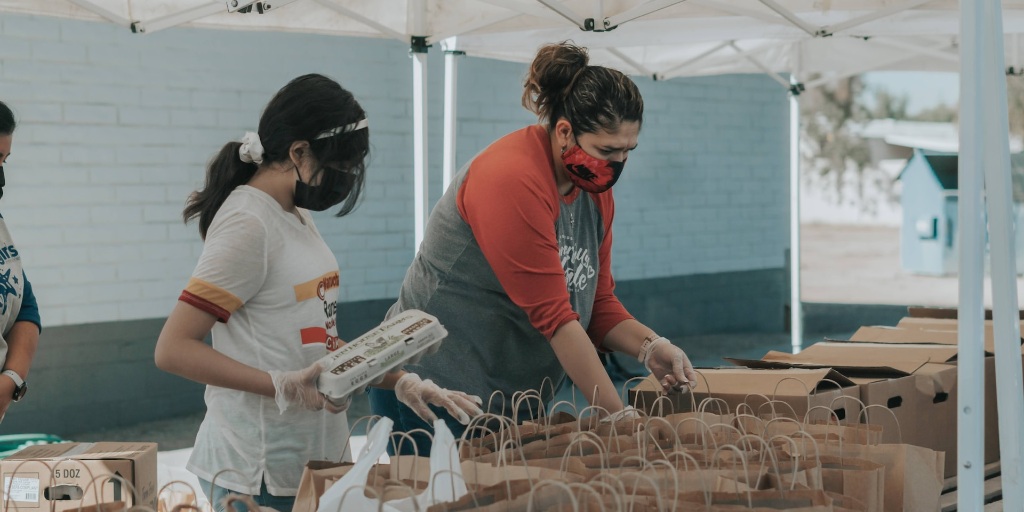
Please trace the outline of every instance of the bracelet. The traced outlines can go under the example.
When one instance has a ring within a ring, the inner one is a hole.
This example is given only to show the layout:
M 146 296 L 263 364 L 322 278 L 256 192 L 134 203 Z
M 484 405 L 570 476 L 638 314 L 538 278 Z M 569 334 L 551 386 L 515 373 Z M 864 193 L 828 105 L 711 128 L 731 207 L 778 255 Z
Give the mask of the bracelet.
M 650 351 L 659 340 L 669 341 L 667 339 L 656 334 L 652 333 L 644 338 L 637 357 L 638 361 L 645 364 Z

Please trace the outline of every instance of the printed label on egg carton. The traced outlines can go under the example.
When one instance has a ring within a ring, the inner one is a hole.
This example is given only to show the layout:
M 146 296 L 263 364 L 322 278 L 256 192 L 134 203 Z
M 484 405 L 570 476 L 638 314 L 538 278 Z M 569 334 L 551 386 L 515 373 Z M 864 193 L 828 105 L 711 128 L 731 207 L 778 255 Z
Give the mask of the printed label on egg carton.
M 418 310 L 407 310 L 321 359 L 324 370 L 318 379 L 318 389 L 333 401 L 342 401 L 348 396 L 363 389 L 368 385 L 380 381 L 387 372 L 398 370 L 402 365 L 416 363 L 423 355 L 436 351 L 447 332 L 435 317 Z

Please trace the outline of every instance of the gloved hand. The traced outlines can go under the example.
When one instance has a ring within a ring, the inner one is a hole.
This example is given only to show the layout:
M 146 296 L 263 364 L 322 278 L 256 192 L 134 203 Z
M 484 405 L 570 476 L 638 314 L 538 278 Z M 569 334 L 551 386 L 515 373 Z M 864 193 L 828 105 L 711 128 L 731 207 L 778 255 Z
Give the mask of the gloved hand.
M 334 414 L 342 412 L 351 405 L 351 397 L 347 398 L 342 404 L 331 403 L 317 388 L 318 377 L 323 370 L 321 364 L 317 362 L 302 370 L 288 371 L 281 371 L 273 370 L 269 371 L 275 390 L 275 401 L 282 414 L 293 406 L 298 406 L 307 410 L 316 411 L 325 409 Z
M 637 409 L 630 405 L 615 413 L 610 414 L 604 418 L 601 419 L 601 423 L 616 423 L 620 421 L 637 419 L 641 418 L 641 415 Z
M 666 393 L 670 394 L 688 391 L 697 384 L 697 377 L 691 363 L 683 350 L 673 344 L 667 339 L 663 337 L 658 337 L 647 346 L 646 352 L 642 354 L 645 367 L 656 377 Z
M 421 380 L 417 374 L 407 373 L 396 382 L 395 391 L 398 400 L 408 406 L 423 420 L 432 423 L 437 419 L 436 415 L 429 409 L 428 404 L 444 408 L 463 425 L 468 424 L 472 417 L 483 413 L 480 407 L 483 403 L 480 397 L 469 395 L 463 392 L 441 388 L 430 380 Z

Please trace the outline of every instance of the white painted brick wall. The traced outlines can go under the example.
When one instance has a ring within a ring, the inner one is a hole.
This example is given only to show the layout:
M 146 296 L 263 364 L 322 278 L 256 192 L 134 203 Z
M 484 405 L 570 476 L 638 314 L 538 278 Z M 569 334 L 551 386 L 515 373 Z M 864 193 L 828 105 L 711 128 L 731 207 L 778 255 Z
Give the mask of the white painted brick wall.
M 175 29 L 145 36 L 100 23 L 5 15 L 0 20 L 0 98 L 15 108 L 20 123 L 7 169 L 8 191 L 0 205 L 23 255 L 48 326 L 159 317 L 170 311 L 202 248 L 195 225 L 184 226 L 179 217 L 187 194 L 202 184 L 205 164 L 224 143 L 256 127 L 261 110 L 274 92 L 293 77 L 309 72 L 327 73 L 352 90 L 369 114 L 372 132 L 372 157 L 363 204 L 343 220 L 318 213 L 317 226 L 340 260 L 343 302 L 394 297 L 413 253 L 411 64 L 405 46 L 395 42 L 318 36 Z M 759 77 L 717 77 L 656 83 L 638 78 L 648 109 L 641 143 L 616 191 L 618 206 L 614 270 L 619 280 L 782 267 L 787 238 L 787 103 L 775 82 Z M 460 63 L 458 162 L 464 163 L 493 140 L 534 120 L 519 104 L 524 65 L 465 58 Z M 440 197 L 443 63 L 439 51 L 430 54 L 430 180 L 433 198 Z

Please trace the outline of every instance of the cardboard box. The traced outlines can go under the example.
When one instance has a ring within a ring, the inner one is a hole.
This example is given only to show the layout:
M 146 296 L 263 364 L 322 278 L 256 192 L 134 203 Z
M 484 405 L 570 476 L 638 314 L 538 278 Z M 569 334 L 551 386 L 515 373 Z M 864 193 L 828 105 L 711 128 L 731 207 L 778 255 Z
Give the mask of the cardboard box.
M 955 319 L 958 319 L 958 308 L 928 307 L 908 307 L 908 316 L 915 318 Z M 986 309 L 985 314 L 985 319 L 990 320 L 994 317 L 991 309 Z M 1024 310 L 1020 310 L 1019 315 L 1020 319 L 1024 321 Z
M 926 344 L 914 344 L 858 343 L 825 341 L 817 343 L 804 349 L 798 354 L 770 351 L 760 360 L 753 360 L 730 358 L 724 359 L 740 366 L 764 368 L 832 368 L 847 377 L 876 376 L 886 378 L 912 375 L 923 366 L 930 362 L 950 363 L 956 360 L 957 348 L 953 346 Z
M 954 319 L 942 319 L 926 318 L 904 317 L 899 323 L 897 327 L 904 329 L 912 329 L 932 331 L 940 331 L 956 333 L 958 328 L 958 320 Z M 994 342 L 995 338 L 993 324 L 992 320 L 986 320 L 984 325 L 985 347 L 987 352 L 994 353 Z M 1024 321 L 1019 324 L 1020 332 L 1024 333 Z M 1024 343 L 1023 338 L 1020 342 Z
M 857 400 L 837 399 L 840 395 L 859 399 L 859 391 L 853 382 L 834 370 L 826 368 L 796 368 L 774 369 L 742 368 L 729 368 L 695 369 L 698 373 L 698 384 L 693 390 L 692 400 L 689 394 L 669 395 L 672 406 L 665 405 L 665 413 L 691 411 L 694 400 L 698 405 L 708 397 L 720 399 L 728 404 L 732 412 L 736 412 L 738 406 L 745 403 L 757 413 L 765 414 L 772 412 L 768 406 L 762 407 L 768 399 L 781 401 L 791 406 L 776 405 L 776 413 L 789 417 L 795 413 L 801 421 L 810 408 L 823 406 L 834 411 L 843 423 L 851 422 L 856 423 L 861 408 Z M 653 406 L 656 398 L 662 395 L 662 388 L 655 379 L 649 377 L 630 390 L 630 403 L 650 413 L 658 408 Z M 814 419 L 824 419 L 826 412 L 820 409 L 814 415 Z M 718 412 L 713 405 L 708 411 Z
M 955 476 L 957 468 L 957 385 L 956 346 L 925 344 L 822 342 L 812 345 L 796 355 L 769 351 L 763 361 L 729 359 L 737 364 L 778 367 L 832 367 L 859 385 L 860 398 L 868 408 L 867 422 L 883 426 L 883 443 L 906 443 L 946 452 L 944 473 L 946 477 Z M 988 357 L 986 361 L 986 422 L 985 463 L 999 460 L 994 371 L 994 358 Z M 892 414 L 882 410 L 879 406 L 889 409 Z
M 899 433 L 894 429 L 892 416 L 882 411 L 870 412 L 871 423 L 883 425 L 883 442 L 890 443 L 898 442 L 900 432 L 903 442 L 946 452 L 944 478 L 956 476 L 957 468 L 957 447 L 958 369 L 957 365 L 928 363 L 910 376 L 886 379 L 851 378 L 860 384 L 862 401 L 867 405 L 882 405 L 890 409 L 899 421 Z M 984 459 L 986 464 L 998 461 L 1000 457 L 993 357 L 985 357 L 985 436 Z
M 74 511 L 81 507 L 125 500 L 130 506 L 142 505 L 157 510 L 157 443 L 99 442 L 95 443 L 66 443 L 30 446 L 0 461 L 0 469 L 4 484 L 0 511 L 6 512 L 7 499 L 10 494 L 10 510 L 46 512 Z M 110 478 L 117 474 L 132 486 L 135 492 L 116 478 Z

